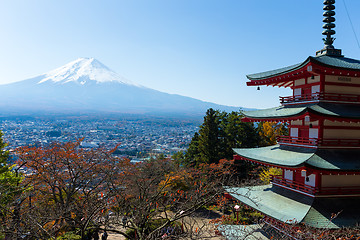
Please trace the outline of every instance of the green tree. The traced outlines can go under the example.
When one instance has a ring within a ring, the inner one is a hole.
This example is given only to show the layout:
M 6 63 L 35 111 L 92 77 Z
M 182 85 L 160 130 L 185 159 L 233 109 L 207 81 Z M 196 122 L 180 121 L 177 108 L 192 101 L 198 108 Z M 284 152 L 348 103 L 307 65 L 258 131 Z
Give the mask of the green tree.
M 239 112 L 232 112 L 226 115 L 226 124 L 224 127 L 225 137 L 224 142 L 225 147 L 224 158 L 231 159 L 234 153 L 232 148 L 244 148 L 257 147 L 259 142 L 259 136 L 255 127 L 253 123 L 242 122 L 243 115 Z
M 9 167 L 7 161 L 9 157 L 9 152 L 5 150 L 5 147 L 8 145 L 3 141 L 2 137 L 3 135 L 1 131 L 0 132 L 0 174 L 2 174 L 9 171 Z
M 184 159 L 183 165 L 188 166 L 195 166 L 196 164 L 197 161 L 198 163 L 200 159 L 199 142 L 199 134 L 200 133 L 196 132 L 193 137 L 185 154 Z
M 216 111 L 210 108 L 206 113 L 203 124 L 200 127 L 199 132 L 195 134 L 185 155 L 185 165 L 189 165 L 193 166 L 198 165 L 201 163 L 216 163 L 221 159 L 231 159 L 234 153 L 232 149 L 234 148 L 247 147 L 257 147 L 260 139 L 254 124 L 242 122 L 243 115 L 239 112 L 233 112 L 229 113 Z
M 220 156 L 221 148 L 221 144 L 220 135 L 221 131 L 220 126 L 220 112 L 211 108 L 208 109 L 204 118 L 204 123 L 200 126 L 199 135 L 198 147 L 199 153 L 199 157 L 200 163 L 207 163 L 209 164 L 218 162 L 221 158 Z
M 20 215 L 16 212 L 19 201 L 14 201 L 18 198 L 22 191 L 22 188 L 19 186 L 22 179 L 18 172 L 13 171 L 14 166 L 10 166 L 7 162 L 9 158 L 9 151 L 5 150 L 5 148 L 7 145 L 2 138 L 3 134 L 0 130 L 0 222 L 2 222 L 0 229 L 0 238 L 4 237 L 6 230 L 11 230 L 18 223 L 17 219 Z M 13 223 L 9 225 L 5 225 L 5 222 L 9 222 L 9 220 Z

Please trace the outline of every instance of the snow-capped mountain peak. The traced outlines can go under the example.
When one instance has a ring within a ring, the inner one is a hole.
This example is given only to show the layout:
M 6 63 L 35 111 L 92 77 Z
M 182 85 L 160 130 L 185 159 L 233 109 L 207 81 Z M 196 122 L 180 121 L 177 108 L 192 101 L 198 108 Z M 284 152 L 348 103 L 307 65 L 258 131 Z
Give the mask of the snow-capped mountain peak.
M 75 82 L 82 85 L 86 84 L 87 81 L 96 81 L 97 83 L 112 82 L 117 82 L 128 85 L 141 86 L 128 80 L 113 71 L 97 60 L 93 58 L 80 58 L 63 66 L 53 70 L 44 74 L 44 78 L 37 83 L 49 82 L 49 81 L 60 84 L 63 84 L 71 82 Z
M 222 106 L 178 95 L 166 93 L 132 83 L 111 70 L 98 61 L 92 58 L 80 58 L 61 67 L 41 75 L 28 79 L 8 84 L 0 85 L 0 116 L 5 116 L 2 114 L 35 114 L 37 115 L 43 113 L 48 114 L 59 113 L 84 115 L 85 114 L 122 114 L 126 113 L 137 114 L 175 115 L 203 116 L 203 114 L 209 108 L 227 110 Z M 235 111 L 239 108 L 231 108 L 227 111 Z

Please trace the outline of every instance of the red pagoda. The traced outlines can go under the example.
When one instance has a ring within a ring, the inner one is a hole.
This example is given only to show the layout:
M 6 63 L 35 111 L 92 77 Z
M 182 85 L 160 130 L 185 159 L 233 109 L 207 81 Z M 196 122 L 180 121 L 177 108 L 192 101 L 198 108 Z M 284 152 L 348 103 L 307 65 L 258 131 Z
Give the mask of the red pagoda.
M 333 229 L 344 227 L 350 227 L 360 223 L 360 61 L 342 56 L 341 50 L 333 48 L 335 20 L 334 4 L 336 0 L 324 0 L 324 20 L 323 31 L 325 47 L 316 53 L 315 57 L 310 56 L 302 63 L 271 71 L 256 74 L 248 75 L 247 86 L 258 86 L 263 85 L 290 88 L 294 91 L 291 96 L 280 97 L 281 106 L 262 110 L 244 112 L 245 121 L 257 122 L 266 121 L 287 123 L 289 128 L 289 136 L 279 136 L 277 145 L 267 147 L 234 149 L 235 153 L 235 160 L 243 160 L 258 164 L 282 169 L 282 176 L 274 176 L 270 185 L 226 189 L 234 198 L 264 214 L 269 222 L 292 223 L 302 223 L 311 227 Z

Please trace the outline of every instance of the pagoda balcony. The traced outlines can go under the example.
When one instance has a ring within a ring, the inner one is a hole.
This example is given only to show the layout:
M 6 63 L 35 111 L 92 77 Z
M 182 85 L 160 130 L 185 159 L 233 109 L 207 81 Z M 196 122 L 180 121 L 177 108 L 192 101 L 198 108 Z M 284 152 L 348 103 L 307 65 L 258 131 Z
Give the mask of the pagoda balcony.
M 353 148 L 360 148 L 360 139 L 330 139 L 308 138 L 300 137 L 284 136 L 278 136 L 277 138 L 277 142 L 281 145 L 287 145 L 303 147 L 308 147 L 312 148 L 321 147 L 332 147 Z
M 291 180 L 286 179 L 281 176 L 271 176 L 271 182 L 273 185 L 288 189 L 306 195 L 314 197 L 316 195 L 360 195 L 360 186 L 352 186 L 330 187 L 315 187 L 302 183 L 301 183 Z
M 281 176 L 271 176 L 271 183 L 274 185 L 281 187 L 297 192 L 307 195 L 313 196 L 320 191 L 319 190 L 319 189 L 315 187 L 301 183 L 291 180 L 286 179 Z
M 359 104 L 360 102 L 360 95 L 348 94 L 328 93 L 322 93 L 318 92 L 316 93 L 305 95 L 299 95 L 283 97 L 279 97 L 280 99 L 280 103 L 283 105 L 297 104 L 299 103 L 306 102 L 323 101 L 340 102 L 351 103 L 355 103 Z
M 307 138 L 301 137 L 283 136 L 278 136 L 277 138 L 277 142 L 281 145 L 295 145 L 312 147 L 316 147 L 318 144 L 318 139 L 316 138 Z

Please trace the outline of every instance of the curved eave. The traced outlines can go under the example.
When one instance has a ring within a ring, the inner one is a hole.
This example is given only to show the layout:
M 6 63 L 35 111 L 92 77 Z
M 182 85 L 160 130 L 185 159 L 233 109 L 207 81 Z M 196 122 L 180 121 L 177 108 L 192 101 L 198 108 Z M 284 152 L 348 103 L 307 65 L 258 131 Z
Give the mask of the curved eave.
M 251 86 L 266 85 L 281 86 L 288 87 L 292 86 L 292 81 L 298 79 L 307 77 L 312 75 L 307 71 L 307 67 L 310 62 L 310 56 L 304 62 L 286 67 L 270 71 L 255 74 L 251 74 L 246 76 L 249 80 L 246 85 Z
M 271 121 L 277 120 L 281 121 L 282 120 L 289 120 L 289 118 L 296 117 L 302 115 L 306 112 L 306 107 L 288 107 L 280 106 L 278 107 L 272 108 L 253 111 L 244 111 L 243 113 L 245 117 L 244 120 L 257 120 L 259 121 L 264 120 L 264 121 L 273 120 Z
M 360 159 L 359 157 L 360 153 L 360 149 L 318 149 L 315 154 L 308 159 L 305 164 L 314 168 L 319 169 L 333 171 L 331 170 L 340 171 L 339 173 L 343 173 L 342 170 L 351 173 L 348 171 L 355 172 L 360 172 Z
M 344 227 L 354 227 L 360 223 L 359 217 L 360 213 L 360 209 L 358 205 L 360 198 L 356 197 L 350 198 L 341 198 L 337 197 L 331 198 L 313 198 L 291 191 L 274 186 L 268 185 L 259 186 L 226 188 L 225 189 L 231 196 L 252 208 L 255 209 L 272 218 L 288 224 L 292 224 L 303 223 L 311 227 L 327 229 L 336 229 Z M 338 214 L 337 217 L 333 218 L 333 214 Z
M 250 81 L 246 82 L 248 86 L 268 85 L 283 87 L 291 87 L 293 80 L 310 77 L 312 75 L 317 75 L 321 73 L 332 75 L 337 75 L 356 76 L 354 77 L 360 76 L 360 62 L 359 60 L 342 57 L 327 56 L 325 54 L 324 56 L 312 57 L 308 57 L 304 62 L 283 68 L 265 72 L 247 75 L 247 77 Z
M 330 120 L 337 121 L 360 122 L 360 106 L 356 105 L 337 104 L 319 103 L 314 104 L 297 106 L 281 106 L 273 108 L 266 109 L 253 111 L 247 111 L 243 112 L 244 116 L 243 121 L 247 122 L 268 121 L 288 121 L 293 120 L 300 119 L 308 115 L 317 119 L 324 117 Z
M 256 80 L 262 80 L 267 79 L 285 74 L 291 73 L 302 68 L 308 64 L 310 60 L 310 57 L 308 57 L 304 62 L 292 65 L 287 67 L 281 68 L 274 70 L 258 73 L 254 74 L 250 74 L 246 76 L 248 79 L 253 81 Z
M 299 148 L 294 150 L 298 150 L 297 151 L 281 149 L 279 145 L 272 146 L 256 148 L 239 148 L 233 149 L 236 154 L 246 159 L 246 160 L 250 160 L 258 163 L 267 165 L 272 166 L 296 168 L 302 167 L 307 160 L 313 155 L 316 150 L 312 149 L 307 149 Z
M 328 67 L 337 69 L 360 72 L 360 60 L 359 60 L 343 57 L 329 56 L 323 55 L 325 56 L 313 57 L 308 57 L 311 62 L 320 66 Z
M 251 161 L 256 163 L 275 167 L 290 168 L 298 168 L 309 167 L 326 171 L 347 171 L 356 172 L 360 171 L 360 150 L 356 149 L 347 150 L 341 149 L 321 149 L 305 148 L 275 145 L 273 146 L 254 148 L 239 148 L 233 149 L 237 156 L 236 158 Z
M 254 209 L 258 210 L 266 215 L 283 222 L 288 223 L 298 223 L 302 221 L 311 207 L 311 205 L 314 200 L 310 197 L 302 196 L 298 194 L 288 193 L 296 196 L 297 200 L 293 200 L 290 196 L 285 196 L 280 193 L 277 193 L 273 191 L 272 185 L 264 185 L 260 186 L 255 186 L 239 188 L 224 188 L 231 196 Z

